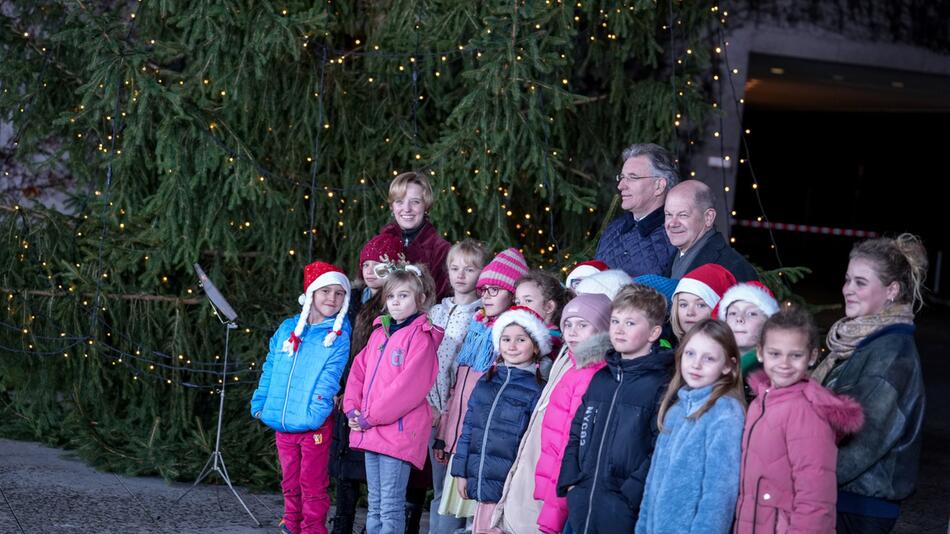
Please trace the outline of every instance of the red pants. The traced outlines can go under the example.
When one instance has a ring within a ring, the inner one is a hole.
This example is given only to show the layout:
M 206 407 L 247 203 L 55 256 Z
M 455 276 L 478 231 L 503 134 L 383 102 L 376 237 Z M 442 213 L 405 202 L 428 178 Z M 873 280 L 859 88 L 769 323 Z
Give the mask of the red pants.
M 330 502 L 327 490 L 329 483 L 328 466 L 332 426 L 332 415 L 319 430 L 300 433 L 276 433 L 276 444 L 282 472 L 282 480 L 281 485 L 284 498 L 284 523 L 293 534 L 327 533 L 326 523 Z

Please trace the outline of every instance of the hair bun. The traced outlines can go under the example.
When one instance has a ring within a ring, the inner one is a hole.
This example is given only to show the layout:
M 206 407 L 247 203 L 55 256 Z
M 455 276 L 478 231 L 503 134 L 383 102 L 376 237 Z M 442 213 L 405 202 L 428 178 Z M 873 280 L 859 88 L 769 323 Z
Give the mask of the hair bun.
M 911 270 L 910 275 L 912 281 L 911 285 L 913 292 L 913 297 L 916 302 L 923 302 L 922 291 L 928 273 L 929 259 L 925 248 L 920 238 L 914 234 L 908 233 L 902 233 L 894 239 L 895 245 L 901 253 L 906 259 Z

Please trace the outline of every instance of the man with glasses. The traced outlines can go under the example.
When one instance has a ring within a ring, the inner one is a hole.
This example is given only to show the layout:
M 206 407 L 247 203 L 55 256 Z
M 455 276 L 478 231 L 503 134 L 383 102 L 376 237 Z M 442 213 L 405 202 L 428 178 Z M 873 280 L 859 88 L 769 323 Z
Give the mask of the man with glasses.
M 670 242 L 664 228 L 664 205 L 667 193 L 679 180 L 677 168 L 670 153 L 661 146 L 651 143 L 630 145 L 622 153 L 623 165 L 615 180 L 624 213 L 609 224 L 601 236 L 595 256 L 613 269 L 621 269 L 634 278 L 647 274 L 664 275 L 676 249 Z

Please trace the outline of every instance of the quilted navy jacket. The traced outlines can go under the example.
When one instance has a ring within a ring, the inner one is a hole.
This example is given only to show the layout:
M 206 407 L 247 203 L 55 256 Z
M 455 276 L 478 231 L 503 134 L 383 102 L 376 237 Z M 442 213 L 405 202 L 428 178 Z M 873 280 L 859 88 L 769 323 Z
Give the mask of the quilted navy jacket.
M 667 266 L 671 264 L 676 248 L 671 244 L 664 228 L 664 214 L 662 206 L 637 222 L 631 213 L 627 212 L 612 221 L 604 231 L 598 244 L 595 258 L 604 262 L 611 268 L 623 270 L 633 278 L 647 274 L 666 275 Z
M 467 478 L 467 496 L 479 502 L 495 503 L 500 500 L 507 475 L 513 464 L 521 439 L 527 428 L 531 414 L 540 396 L 543 385 L 538 383 L 534 372 L 499 364 L 491 377 L 486 376 L 479 380 L 470 398 L 461 436 L 458 442 L 451 470 L 452 476 Z

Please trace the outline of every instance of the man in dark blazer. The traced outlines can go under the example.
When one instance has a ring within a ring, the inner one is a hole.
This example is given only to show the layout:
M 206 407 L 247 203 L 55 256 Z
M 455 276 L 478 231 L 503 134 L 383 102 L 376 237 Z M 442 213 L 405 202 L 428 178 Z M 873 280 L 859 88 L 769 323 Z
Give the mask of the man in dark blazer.
M 664 227 L 670 241 L 677 249 L 666 271 L 667 276 L 678 279 L 697 267 L 709 263 L 719 264 L 730 271 L 739 282 L 758 280 L 758 276 L 754 267 L 741 255 L 728 245 L 722 234 L 715 227 L 716 213 L 711 190 L 707 185 L 697 180 L 686 180 L 672 188 L 665 201 L 664 218 Z

